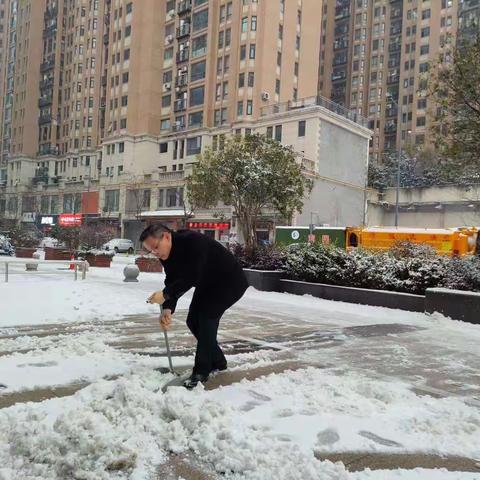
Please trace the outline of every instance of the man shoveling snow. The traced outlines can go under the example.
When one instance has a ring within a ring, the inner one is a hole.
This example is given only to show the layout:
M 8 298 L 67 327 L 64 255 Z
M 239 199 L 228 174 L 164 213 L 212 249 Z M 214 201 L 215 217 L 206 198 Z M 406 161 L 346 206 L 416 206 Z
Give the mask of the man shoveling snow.
M 226 310 L 238 301 L 243 295 L 248 287 L 247 280 L 241 267 L 233 255 L 217 241 L 194 231 L 182 230 L 175 232 L 160 224 L 148 226 L 142 233 L 140 239 L 145 249 L 160 259 L 166 273 L 165 288 L 152 294 L 147 301 L 163 306 L 160 322 L 163 329 L 170 327 L 178 299 L 191 288 L 196 287 L 189 310 L 186 323 L 197 340 L 195 362 L 191 376 L 183 383 L 186 388 L 192 389 L 200 382 L 206 382 L 212 372 L 227 369 L 227 362 L 223 353 L 217 342 L 217 333 L 220 320 Z

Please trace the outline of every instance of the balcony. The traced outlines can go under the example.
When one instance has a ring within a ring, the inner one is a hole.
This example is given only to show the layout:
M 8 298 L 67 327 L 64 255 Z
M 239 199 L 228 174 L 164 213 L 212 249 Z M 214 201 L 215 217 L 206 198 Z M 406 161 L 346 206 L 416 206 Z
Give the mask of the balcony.
M 385 125 L 384 129 L 384 133 L 389 134 L 395 133 L 397 130 L 397 122 L 395 121 L 389 120 Z
M 191 0 L 182 0 L 178 5 L 177 11 L 178 15 L 182 15 L 187 13 L 190 12 L 192 8 L 192 4 Z
M 392 75 L 387 77 L 387 85 L 398 84 L 399 80 L 400 80 L 400 76 L 398 75 Z
M 55 64 L 55 58 L 52 58 L 52 59 L 45 61 L 40 65 L 40 71 L 42 74 L 54 68 Z
M 179 51 L 176 56 L 176 62 L 179 63 L 185 62 L 189 60 L 189 49 L 187 48 L 184 49 Z
M 178 76 L 177 75 L 175 83 L 176 87 L 184 87 L 188 85 L 188 74 L 182 74 Z
M 43 125 L 52 122 L 52 118 L 51 114 L 40 114 L 38 121 L 39 125 Z
M 58 148 L 55 146 L 50 145 L 52 144 L 44 144 L 39 146 L 38 156 L 39 155 L 55 155 L 55 156 L 59 154 Z M 48 172 L 48 168 L 46 167 L 42 167 L 47 169 L 47 174 Z
M 390 108 L 386 109 L 386 117 L 389 118 L 396 118 L 398 115 L 398 110 L 395 106 L 394 108 Z
M 271 115 L 290 111 L 316 107 L 321 107 L 327 110 L 365 127 L 368 127 L 368 120 L 353 110 L 351 110 L 322 96 L 318 96 L 314 97 L 309 97 L 297 100 L 268 106 L 261 108 L 261 116 L 263 117 Z M 332 94 L 344 94 L 343 90 L 335 90 Z
M 52 88 L 54 84 L 54 78 L 52 77 L 53 78 L 49 78 L 42 80 L 41 80 L 39 85 L 41 90 Z
M 191 28 L 189 23 L 185 23 L 176 29 L 176 38 L 179 39 L 190 35 Z
M 52 95 L 45 95 L 47 96 L 42 96 L 39 100 L 38 104 L 39 108 L 42 108 L 48 106 L 52 104 Z
M 186 99 L 179 99 L 174 102 L 174 112 L 176 112 L 185 111 L 187 102 Z
M 57 32 L 57 25 L 56 23 L 47 27 L 43 30 L 43 39 L 45 39 L 49 37 L 55 36 Z

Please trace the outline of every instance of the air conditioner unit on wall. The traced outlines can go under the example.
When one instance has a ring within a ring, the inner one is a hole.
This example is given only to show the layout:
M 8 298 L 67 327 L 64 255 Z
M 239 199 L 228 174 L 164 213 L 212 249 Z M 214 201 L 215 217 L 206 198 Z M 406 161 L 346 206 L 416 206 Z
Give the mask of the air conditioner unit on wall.
M 171 90 L 171 86 L 172 86 L 170 82 L 166 82 L 168 83 L 164 83 L 164 90 Z
M 173 35 L 168 35 L 166 38 L 166 42 L 169 44 L 171 44 L 172 43 L 174 39 Z
M 268 101 L 270 98 L 270 94 L 267 92 L 265 91 L 261 93 L 261 97 L 263 101 Z

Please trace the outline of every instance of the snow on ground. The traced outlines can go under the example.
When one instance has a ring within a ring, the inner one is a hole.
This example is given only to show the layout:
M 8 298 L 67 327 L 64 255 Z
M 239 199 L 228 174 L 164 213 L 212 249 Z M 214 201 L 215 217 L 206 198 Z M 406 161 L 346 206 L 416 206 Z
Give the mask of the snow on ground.
M 19 265 L 10 265 L 9 283 L 3 283 L 3 275 L 0 275 L 0 303 L 2 307 L 0 319 L 0 327 L 26 325 L 71 322 L 113 320 L 130 314 L 159 312 L 157 307 L 145 303 L 150 293 L 163 288 L 164 274 L 140 273 L 139 283 L 124 283 L 123 269 L 127 263 L 134 263 L 134 257 L 115 256 L 111 269 L 90 268 L 85 281 L 80 280 L 74 281 L 73 273 L 62 266 L 39 265 L 39 272 L 25 272 L 25 268 Z M 0 272 L 4 269 L 0 261 Z
M 158 308 L 144 303 L 149 294 L 163 287 L 163 274 L 141 274 L 139 283 L 123 284 L 122 270 L 133 258 L 116 256 L 111 269 L 90 269 L 86 280 L 74 282 L 72 273 L 42 266 L 38 272 L 29 275 L 16 266 L 8 284 L 0 283 L 0 330 L 14 334 L 16 326 L 69 322 L 71 330 L 51 338 L 27 336 L 0 339 L 0 352 L 11 353 L 0 358 L 0 378 L 12 391 L 88 380 L 94 383 L 69 397 L 18 405 L 0 410 L 0 479 L 58 480 L 67 478 L 87 480 L 149 479 L 157 464 L 165 461 L 169 453 L 193 452 L 227 479 L 260 480 L 480 480 L 480 475 L 428 470 L 348 473 L 343 465 L 317 461 L 313 453 L 350 451 L 417 452 L 467 456 L 480 459 L 480 410 L 457 397 L 435 398 L 414 393 L 409 384 L 397 379 L 383 381 L 375 377 L 375 372 L 349 370 L 345 364 L 327 368 L 308 368 L 239 383 L 212 391 L 173 389 L 162 395 L 158 388 L 171 377 L 154 372 L 153 367 L 166 364 L 165 358 L 151 358 L 116 349 L 108 344 L 109 331 L 95 328 L 103 322 L 122 318 L 128 314 L 157 314 Z M 444 318 L 275 293 L 265 293 L 250 289 L 236 308 L 236 313 L 272 319 L 272 312 L 281 312 L 293 324 L 322 325 L 324 329 L 362 325 L 407 323 L 423 329 L 416 338 L 439 346 L 447 342 L 459 351 L 478 356 L 480 328 Z M 235 355 L 239 370 L 248 366 L 264 366 L 275 361 L 276 352 L 261 351 Z M 390 361 L 402 362 L 405 347 L 394 344 Z M 175 357 L 175 365 L 188 364 L 192 359 Z M 190 293 L 179 304 L 180 309 L 188 306 Z M 114 381 L 101 378 L 111 374 L 122 375 Z M 453 369 L 464 368 L 461 357 Z M 90 322 L 87 330 L 82 330 L 80 322 Z M 325 356 L 334 350 L 324 349 Z
M 263 480 L 273 478 L 280 480 L 374 480 L 383 478 L 453 480 L 479 478 L 468 474 L 457 475 L 439 471 L 398 472 L 393 476 L 367 472 L 349 474 L 341 464 L 317 461 L 312 452 L 335 444 L 337 431 L 345 435 L 344 447 L 361 446 L 374 451 L 378 440 L 393 435 L 403 446 L 379 446 L 382 451 L 405 451 L 418 444 L 421 451 L 479 456 L 480 413 L 459 400 L 418 397 L 401 384 L 393 385 L 362 378 L 337 377 L 312 368 L 268 377 L 207 392 L 200 387 L 192 392 L 173 387 L 165 395 L 157 392 L 159 385 L 172 376 L 159 374 L 145 369 L 111 382 L 100 381 L 68 398 L 51 400 L 38 404 L 22 404 L 0 411 L 0 462 L 3 479 L 31 478 L 44 479 L 76 478 L 101 480 L 126 478 L 145 480 L 158 463 L 164 462 L 169 452 L 179 454 L 192 451 L 228 479 Z M 357 429 L 364 429 L 363 443 L 354 438 Z

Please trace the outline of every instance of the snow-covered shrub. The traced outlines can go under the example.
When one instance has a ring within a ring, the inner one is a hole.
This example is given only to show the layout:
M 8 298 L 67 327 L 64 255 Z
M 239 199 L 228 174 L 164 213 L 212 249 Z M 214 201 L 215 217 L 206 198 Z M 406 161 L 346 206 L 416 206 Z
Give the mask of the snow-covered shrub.
M 259 270 L 283 270 L 286 256 L 284 250 L 271 246 L 257 246 L 254 250 L 246 248 L 244 245 L 236 244 L 231 247 L 231 251 L 240 263 L 243 268 L 249 268 Z
M 473 291 L 480 291 L 480 258 L 477 256 L 467 256 L 469 257 L 454 258 L 450 260 L 448 271 L 445 279 L 442 285 L 444 287 L 453 289 Z
M 427 288 L 444 286 L 466 290 L 480 290 L 480 262 L 478 258 L 467 257 L 458 259 L 434 254 L 431 249 L 420 246 L 403 245 L 390 252 L 377 253 L 360 249 L 349 252 L 341 249 L 319 245 L 302 244 L 289 246 L 285 266 L 286 273 L 291 279 L 316 283 L 403 292 L 423 295 Z

